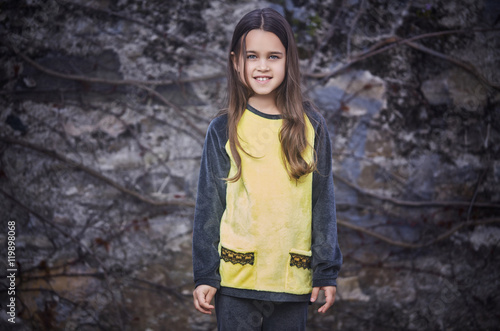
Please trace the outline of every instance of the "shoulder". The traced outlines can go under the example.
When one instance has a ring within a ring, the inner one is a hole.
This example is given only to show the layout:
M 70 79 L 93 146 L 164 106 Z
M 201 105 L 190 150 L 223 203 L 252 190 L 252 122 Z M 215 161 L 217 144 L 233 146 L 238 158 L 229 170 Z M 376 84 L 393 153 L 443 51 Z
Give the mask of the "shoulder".
M 224 114 L 220 115 L 220 114 L 211 120 L 207 130 L 206 137 L 208 139 L 214 139 L 218 140 L 222 143 L 227 140 L 228 135 L 227 132 L 227 123 L 228 121 L 227 114 Z
M 227 114 L 221 114 L 223 115 L 218 115 L 214 118 L 210 122 L 208 130 L 211 131 L 209 130 L 221 131 L 226 130 L 227 126 L 227 122 L 228 118 Z
M 322 115 L 317 109 L 313 103 L 309 101 L 305 101 L 303 104 L 303 108 L 309 120 L 314 128 L 316 132 L 326 129 L 326 122 L 323 116 Z

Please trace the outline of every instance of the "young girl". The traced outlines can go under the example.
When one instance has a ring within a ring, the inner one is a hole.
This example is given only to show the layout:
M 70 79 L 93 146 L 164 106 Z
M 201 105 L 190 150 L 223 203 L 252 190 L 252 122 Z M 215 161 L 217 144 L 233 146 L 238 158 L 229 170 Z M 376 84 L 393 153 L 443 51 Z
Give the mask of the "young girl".
M 261 9 L 247 13 L 235 27 L 228 59 L 228 108 L 211 122 L 208 129 L 202 157 L 193 233 L 194 305 L 200 312 L 208 314 L 215 308 L 219 330 L 305 330 L 308 303 L 315 301 L 320 290 L 324 290 L 327 302 L 317 311 L 325 313 L 335 301 L 336 280 L 342 261 L 337 236 L 330 140 L 324 118 L 308 103 L 303 103 L 301 90 L 298 54 L 291 27 L 279 13 L 271 9 Z M 215 295 L 215 305 L 210 304 Z

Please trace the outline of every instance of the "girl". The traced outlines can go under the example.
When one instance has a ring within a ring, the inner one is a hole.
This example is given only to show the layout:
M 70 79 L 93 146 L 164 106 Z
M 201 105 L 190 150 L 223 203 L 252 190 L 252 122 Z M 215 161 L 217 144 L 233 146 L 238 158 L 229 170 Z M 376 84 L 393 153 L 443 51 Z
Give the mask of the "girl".
M 277 12 L 271 9 L 261 9 L 247 13 L 235 27 L 228 59 L 228 108 L 212 121 L 208 129 L 202 157 L 193 233 L 194 305 L 200 312 L 208 314 L 215 308 L 219 330 L 305 330 L 308 302 L 314 302 L 320 290 L 324 290 L 327 302 L 317 310 L 324 314 L 334 302 L 336 290 L 336 280 L 342 261 L 337 239 L 336 218 L 331 163 L 332 159 L 330 141 L 325 121 L 308 103 L 303 103 L 300 85 L 299 60 L 292 30 L 286 20 Z M 215 295 L 215 305 L 210 304 Z

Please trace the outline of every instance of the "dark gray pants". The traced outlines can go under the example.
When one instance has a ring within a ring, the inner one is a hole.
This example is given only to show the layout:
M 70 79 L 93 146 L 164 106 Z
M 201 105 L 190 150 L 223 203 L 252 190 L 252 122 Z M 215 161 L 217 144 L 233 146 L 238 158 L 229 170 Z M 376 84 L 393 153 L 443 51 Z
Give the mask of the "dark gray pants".
M 274 302 L 240 298 L 223 295 L 217 293 L 215 297 L 215 307 L 218 329 L 220 331 L 304 331 L 306 326 L 308 302 Z

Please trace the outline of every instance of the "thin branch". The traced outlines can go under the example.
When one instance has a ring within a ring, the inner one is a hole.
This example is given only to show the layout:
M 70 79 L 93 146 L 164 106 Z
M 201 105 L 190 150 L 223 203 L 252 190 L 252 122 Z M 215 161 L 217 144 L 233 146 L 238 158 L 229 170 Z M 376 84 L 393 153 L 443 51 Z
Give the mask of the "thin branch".
M 333 177 L 338 180 L 355 190 L 360 194 L 391 203 L 396 205 L 408 207 L 464 207 L 468 208 L 471 203 L 467 201 L 412 201 L 402 200 L 390 197 L 379 195 L 365 190 L 353 183 L 334 173 L 333 172 Z M 476 207 L 483 208 L 487 208 L 500 209 L 500 203 L 485 203 L 477 202 L 473 205 Z
M 477 68 L 470 63 L 466 61 L 457 59 L 445 54 L 436 51 L 419 44 L 412 42 L 408 41 L 404 41 L 404 45 L 405 44 L 413 48 L 450 62 L 464 69 L 470 73 L 478 78 L 482 83 L 495 89 L 500 91 L 500 84 L 495 83 L 491 82 L 485 77 L 481 74 Z
M 314 61 L 317 56 L 318 52 L 323 48 L 332 37 L 334 35 L 336 27 L 336 23 L 339 18 L 341 13 L 342 13 L 342 6 L 339 6 L 339 7 L 334 17 L 326 34 L 321 39 L 318 43 L 308 63 L 309 69 L 310 72 L 314 63 Z
M 416 244 L 398 241 L 392 239 L 373 231 L 360 226 L 355 225 L 349 222 L 341 220 L 337 220 L 338 225 L 346 227 L 351 229 L 368 235 L 376 238 L 394 246 L 396 246 L 413 249 L 420 248 L 432 245 L 449 237 L 459 230 L 465 227 L 498 223 L 500 223 L 500 218 L 494 219 L 487 219 L 465 222 L 460 223 L 451 229 L 442 234 L 435 238 L 429 241 L 424 243 Z
M 92 253 L 92 251 L 81 241 L 74 236 L 67 232 L 56 224 L 38 213 L 34 210 L 24 204 L 8 193 L 0 189 L 0 193 L 1 193 L 7 198 L 23 208 L 33 215 L 43 223 L 49 225 L 61 233 L 66 237 L 70 239 L 78 246 L 87 254 L 91 254 L 105 272 L 103 273 L 104 279 L 109 289 L 110 283 L 106 267 L 99 257 Z M 110 290 L 111 296 L 117 310 L 119 304 L 115 297 L 114 293 Z
M 96 272 L 94 273 L 62 273 L 45 275 L 37 276 L 23 276 L 23 281 L 29 282 L 33 280 L 46 279 L 46 280 L 55 278 L 64 277 L 73 277 L 71 278 L 88 277 L 102 279 L 104 278 L 105 274 L 101 272 Z M 176 288 L 166 286 L 146 280 L 135 277 L 127 277 L 133 282 L 138 282 L 146 284 L 152 288 L 164 291 L 172 295 L 178 299 L 182 302 L 184 301 L 184 297 L 176 290 Z
M 139 200 L 155 206 L 159 206 L 176 205 L 181 206 L 194 207 L 194 202 L 189 200 L 180 200 L 157 201 L 143 195 L 135 191 L 129 189 L 107 177 L 95 170 L 71 159 L 52 150 L 47 149 L 41 146 L 21 140 L 0 136 L 0 141 L 10 144 L 18 145 L 38 152 L 68 164 L 76 169 L 80 170 L 109 185 L 124 193 L 129 195 Z
M 468 211 L 467 214 L 467 221 L 469 221 L 472 210 L 475 204 L 476 199 L 479 189 L 484 177 L 488 171 L 490 169 L 486 168 L 479 177 L 477 181 L 473 196 L 469 205 Z
M 0 188 L 0 193 L 1 193 L 7 198 L 23 208 L 33 215 L 37 218 L 44 223 L 49 225 L 58 231 L 66 237 L 72 239 L 78 246 L 82 246 L 82 249 L 84 249 L 84 251 L 89 252 L 90 250 L 79 241 L 70 234 L 56 224 L 52 222 L 35 211 L 21 202 L 11 195 Z
M 104 326 L 100 322 L 95 316 L 95 311 L 91 310 L 88 305 L 79 303 L 61 295 L 60 293 L 52 289 L 40 287 L 36 288 L 21 288 L 18 292 L 47 292 L 52 296 L 56 296 L 62 302 L 68 303 L 75 307 L 79 307 L 80 308 L 87 313 L 87 317 L 88 316 L 94 320 L 95 324 L 98 328 L 98 330 L 103 330 Z M 30 311 L 30 321 L 32 324 L 34 320 L 33 315 Z M 88 322 L 83 324 L 79 324 L 79 326 L 84 325 L 90 325 L 94 326 L 95 325 Z M 44 312 L 40 310 L 37 311 L 35 310 L 36 313 Z M 125 329 L 122 326 L 121 330 Z M 79 330 L 79 327 L 75 328 Z
M 137 86 L 140 85 L 144 86 L 147 85 L 158 86 L 160 85 L 165 86 L 177 84 L 201 81 L 226 77 L 224 73 L 218 73 L 210 75 L 172 80 L 146 80 L 148 81 L 129 79 L 118 80 L 93 77 L 88 77 L 79 75 L 67 74 L 55 71 L 41 65 L 27 56 L 15 47 L 13 43 L 2 42 L 8 47 L 17 55 L 37 69 L 52 76 L 64 79 L 86 82 L 87 83 L 96 83 L 121 86 L 122 85 L 133 85 Z
M 104 278 L 104 273 L 100 272 L 97 272 L 93 273 L 61 273 L 44 275 L 32 276 L 27 276 L 23 275 L 23 281 L 24 281 L 28 282 L 32 280 L 47 279 L 63 277 L 76 277 L 74 278 L 83 277 L 89 277 L 101 279 Z
M 65 74 L 52 70 L 41 65 L 31 59 L 21 52 L 12 44 L 7 44 L 14 52 L 24 60 L 39 70 L 52 76 L 64 79 L 79 81 L 89 83 L 98 83 L 114 85 L 131 85 L 149 92 L 162 102 L 173 109 L 186 123 L 189 126 L 201 137 L 205 137 L 205 132 L 199 128 L 194 124 L 180 107 L 172 103 L 161 94 L 152 88 L 147 86 L 150 82 L 146 81 L 124 80 L 112 80 L 82 76 L 77 75 Z M 205 77 L 204 79 L 210 79 Z M 208 77 L 213 77 L 214 75 Z
M 493 28 L 489 29 L 453 30 L 436 32 L 421 34 L 413 37 L 407 38 L 402 38 L 395 36 L 386 39 L 379 42 L 374 45 L 366 51 L 354 57 L 357 60 L 362 60 L 386 51 L 390 49 L 394 48 L 406 42 L 411 42 L 422 39 L 447 35 L 452 34 L 458 34 L 473 33 L 495 31 L 499 31 L 500 28 Z M 382 48 L 378 48 L 386 44 L 390 44 L 387 46 Z
M 184 119 L 184 120 L 199 136 L 204 138 L 205 134 L 205 132 L 199 128 L 190 120 L 188 116 L 185 115 L 183 110 L 178 106 L 174 104 L 171 102 L 161 94 L 155 90 L 149 87 L 142 85 L 134 85 L 142 89 L 147 91 L 152 94 L 158 99 L 170 107 L 174 109 L 174 110 L 178 115 Z
M 130 277 L 131 282 L 139 282 L 147 285 L 155 289 L 165 291 L 170 294 L 176 297 L 182 303 L 184 303 L 184 298 L 175 288 L 169 287 L 156 283 L 143 279 L 135 277 Z
M 112 16 L 135 23 L 146 27 L 152 30 L 156 34 L 160 37 L 166 39 L 170 39 L 182 44 L 189 48 L 201 53 L 205 56 L 210 57 L 214 61 L 221 66 L 225 68 L 226 64 L 225 62 L 220 60 L 220 55 L 212 52 L 202 47 L 193 44 L 193 43 L 186 40 L 173 33 L 168 35 L 165 31 L 161 31 L 153 25 L 145 21 L 140 20 L 126 15 L 122 13 L 114 12 L 93 7 L 69 1 L 58 1 L 62 4 L 67 6 L 70 5 L 89 11 L 92 11 L 110 16 Z
M 352 35 L 359 19 L 366 9 L 366 0 L 362 0 L 360 7 L 358 11 L 351 24 L 349 32 L 347 36 L 347 58 L 349 59 L 351 55 L 351 41 Z
M 307 72 L 304 76 L 326 80 L 344 71 L 356 63 L 404 44 L 444 59 L 448 60 L 457 65 L 460 66 L 478 77 L 482 82 L 500 91 L 500 85 L 489 81 L 479 73 L 479 72 L 475 67 L 470 64 L 429 49 L 424 46 L 414 43 L 413 41 L 426 38 L 441 36 L 449 34 L 474 33 L 480 32 L 499 31 L 500 28 L 492 28 L 490 29 L 454 30 L 428 33 L 404 39 L 396 36 L 388 38 L 376 44 L 366 51 L 359 54 L 349 61 L 338 68 L 332 71 L 320 73 Z M 382 47 L 381 46 L 387 44 L 389 45 Z

